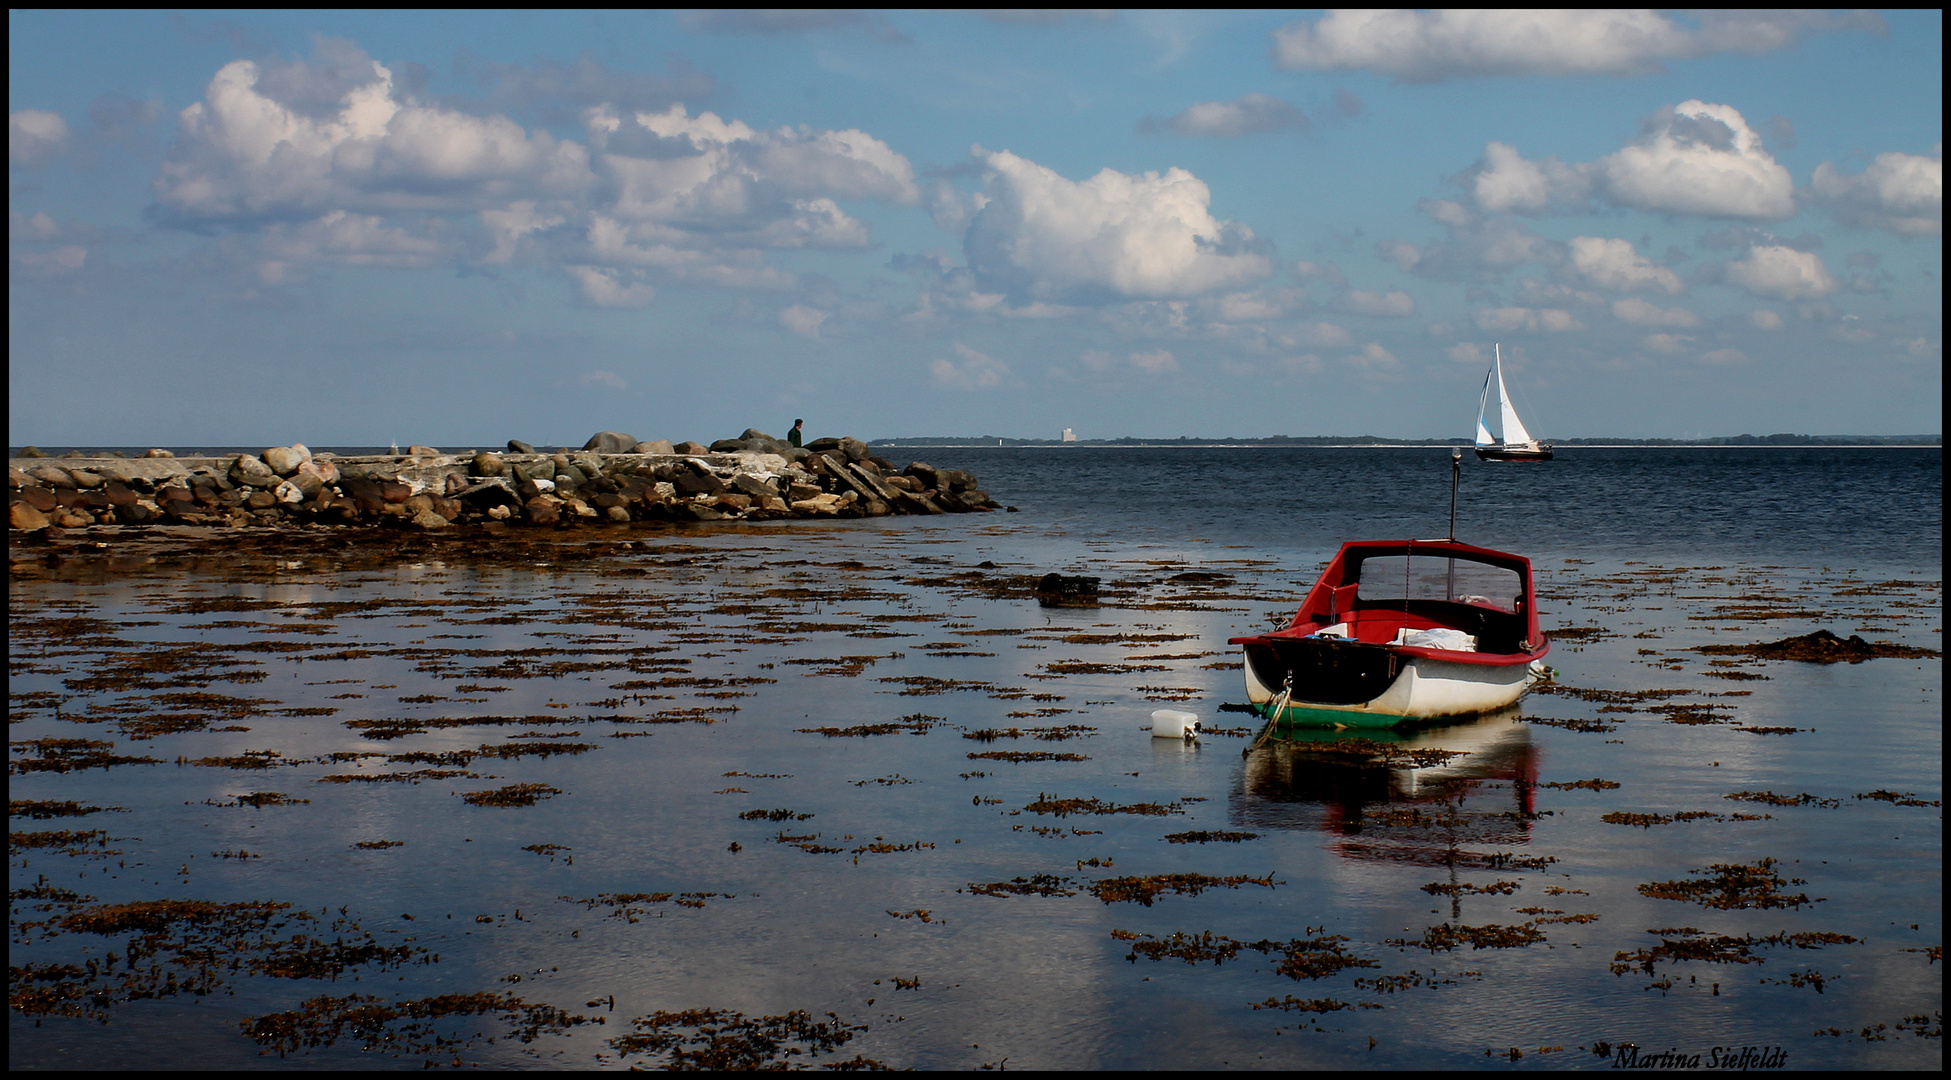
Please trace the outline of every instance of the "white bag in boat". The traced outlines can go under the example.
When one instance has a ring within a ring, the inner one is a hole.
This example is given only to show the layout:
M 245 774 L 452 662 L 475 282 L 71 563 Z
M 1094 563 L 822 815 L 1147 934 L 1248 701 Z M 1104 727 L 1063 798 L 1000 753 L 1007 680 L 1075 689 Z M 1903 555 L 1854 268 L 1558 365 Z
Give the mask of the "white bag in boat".
M 1405 630 L 1400 634 L 1396 643 L 1404 646 L 1466 652 L 1476 652 L 1477 638 L 1460 630 L 1445 628 L 1431 628 L 1422 630 Z

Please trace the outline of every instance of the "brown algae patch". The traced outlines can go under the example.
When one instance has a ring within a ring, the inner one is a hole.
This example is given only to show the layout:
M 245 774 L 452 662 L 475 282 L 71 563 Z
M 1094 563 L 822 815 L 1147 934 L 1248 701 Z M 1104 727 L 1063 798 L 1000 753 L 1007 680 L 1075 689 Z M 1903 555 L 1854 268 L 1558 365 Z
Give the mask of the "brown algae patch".
M 621 1057 L 657 1055 L 652 1063 L 665 1070 L 779 1070 L 800 1067 L 802 1057 L 810 1059 L 835 1051 L 868 1027 L 844 1023 L 834 1012 L 821 1021 L 802 1009 L 782 1015 L 749 1017 L 737 1011 L 703 1008 L 678 1012 L 661 1011 L 631 1020 L 631 1033 L 610 1039 L 607 1044 Z M 880 1071 L 887 1066 L 859 1055 L 849 1060 L 823 1063 L 829 1069 Z
M 161 763 L 159 758 L 113 754 L 114 743 L 106 741 L 72 738 L 44 738 L 10 742 L 10 753 L 24 756 L 9 760 L 9 774 L 41 772 L 64 773 L 79 769 L 108 768 L 115 765 Z
M 1849 935 L 1826 932 L 1786 932 L 1760 937 L 1745 935 L 1738 937 L 1708 934 L 1692 927 L 1647 930 L 1662 940 L 1655 946 L 1617 953 L 1609 968 L 1614 975 L 1621 975 L 1636 969 L 1653 976 L 1658 964 L 1682 961 L 1697 961 L 1710 963 L 1757 964 L 1765 962 L 1765 958 L 1754 953 L 1757 947 L 1781 946 L 1802 949 L 1814 949 L 1836 944 L 1856 944 L 1862 940 Z
M 594 897 L 582 898 L 567 896 L 558 897 L 564 902 L 584 904 L 586 909 L 593 910 L 599 906 L 607 906 L 613 909 L 607 917 L 634 923 L 649 910 L 644 905 L 670 904 L 693 909 L 703 909 L 711 899 L 734 899 L 737 894 L 706 891 L 682 892 L 665 891 L 650 893 L 602 893 Z
M 1786 908 L 1794 909 L 1822 901 L 1822 897 L 1812 901 L 1804 894 L 1782 892 L 1782 886 L 1807 885 L 1806 879 L 1784 878 L 1773 872 L 1778 860 L 1763 858 L 1756 865 L 1716 864 L 1693 872 L 1707 877 L 1645 883 L 1638 886 L 1637 891 L 1644 896 L 1695 903 L 1705 907 L 1726 910 Z
M 110 1007 L 123 1002 L 187 993 L 203 997 L 227 988 L 229 978 L 242 974 L 291 979 L 334 979 L 368 965 L 384 970 L 409 963 L 435 963 L 439 957 L 416 945 L 385 946 L 344 916 L 324 924 L 319 916 L 278 901 L 219 902 L 166 899 L 87 907 L 46 920 L 22 922 L 13 926 L 17 943 L 79 934 L 120 940 L 126 956 L 111 951 L 97 955 L 86 944 L 72 963 L 33 963 L 10 969 L 9 1006 L 22 1015 L 65 1015 L 108 1021 Z
M 1058 798 L 1040 792 L 1037 799 L 1028 804 L 1020 811 L 1061 817 L 1076 814 L 1129 814 L 1162 816 L 1184 812 L 1180 801 L 1168 804 L 1146 803 L 1119 805 L 1105 802 L 1096 798 Z
M 1218 966 L 1235 958 L 1242 949 L 1280 956 L 1275 972 L 1295 980 L 1325 978 L 1351 968 L 1371 968 L 1379 966 L 1374 962 L 1348 953 L 1343 947 L 1349 939 L 1342 935 L 1320 934 L 1320 928 L 1309 928 L 1308 932 L 1318 936 L 1282 941 L 1267 939 L 1247 942 L 1206 931 L 1197 935 L 1175 932 L 1165 937 L 1116 929 L 1110 932 L 1114 939 L 1133 943 L 1126 959 L 1135 964 L 1141 957 L 1157 962 L 1170 958 L 1189 964 L 1211 962 Z
M 1237 889 L 1250 884 L 1272 889 L 1277 885 L 1271 874 L 1260 877 L 1245 875 L 1218 877 L 1193 873 L 1105 878 L 1091 883 L 1087 889 L 1103 903 L 1135 902 L 1148 907 L 1162 894 L 1194 896 L 1209 889 L 1220 888 Z
M 1507 925 L 1492 923 L 1479 926 L 1455 925 L 1447 923 L 1427 928 L 1423 936 L 1415 939 L 1386 939 L 1385 944 L 1400 947 L 1418 947 L 1434 952 L 1451 951 L 1467 944 L 1474 950 L 1490 948 L 1522 948 L 1547 939 L 1546 935 L 1529 923 Z
M 123 812 L 123 808 L 86 805 L 70 800 L 9 800 L 9 817 L 42 820 L 64 817 L 78 817 L 102 812 L 106 810 Z
M 454 994 L 390 1002 L 370 995 L 322 996 L 306 1000 L 300 1009 L 249 1018 L 239 1024 L 244 1035 L 281 1057 L 310 1048 L 329 1046 L 350 1035 L 369 1051 L 403 1055 L 448 1055 L 479 1040 L 512 1039 L 528 1044 L 544 1033 L 562 1035 L 576 1025 L 602 1023 L 604 1019 L 570 1014 L 553 1006 L 531 1003 L 515 996 L 486 993 Z M 495 1015 L 503 1022 L 495 1034 L 444 1032 L 438 1021 Z
M 1072 887 L 1074 883 L 1070 878 L 1047 874 L 1036 874 L 1029 877 L 1016 877 L 1007 882 L 983 883 L 971 883 L 957 892 L 966 892 L 975 895 L 998 896 L 1017 896 L 1028 895 L 1066 897 L 1077 895 L 1078 890 Z
M 534 805 L 537 801 L 562 793 L 561 789 L 538 783 L 509 785 L 488 791 L 461 793 L 462 800 L 471 806 L 517 807 Z
M 1060 726 L 1023 728 L 983 729 L 963 733 L 964 738 L 985 742 L 1006 738 L 1031 738 L 1043 741 L 1065 741 L 1070 739 L 1094 736 L 1099 729 L 1086 725 L 1064 725 Z
M 972 752 L 965 755 L 970 760 L 995 760 L 1016 763 L 1043 761 L 1086 761 L 1091 760 L 1090 756 L 1073 753 L 1065 753 L 1038 751 L 992 751 L 988 752 Z
M 1230 831 L 1187 831 L 1167 834 L 1162 838 L 1167 842 L 1177 844 L 1200 843 L 1238 843 L 1253 839 L 1259 838 L 1261 834 L 1252 832 Z

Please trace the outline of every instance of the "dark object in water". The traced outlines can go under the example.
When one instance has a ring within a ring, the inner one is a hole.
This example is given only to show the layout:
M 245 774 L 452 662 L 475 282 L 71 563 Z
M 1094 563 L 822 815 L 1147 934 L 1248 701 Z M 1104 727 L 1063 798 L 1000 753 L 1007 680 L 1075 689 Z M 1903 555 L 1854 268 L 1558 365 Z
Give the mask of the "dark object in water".
M 1907 658 L 1933 658 L 1942 655 L 1936 650 L 1880 642 L 1871 644 L 1856 634 L 1844 639 L 1827 630 L 1817 630 L 1811 634 L 1753 645 L 1714 645 L 1698 647 L 1696 651 L 1709 654 L 1752 656 L 1759 659 L 1792 660 L 1822 664 L 1845 662 L 1853 664 L 1880 657 Z
M 1092 576 L 1066 576 L 1052 572 L 1039 579 L 1035 590 L 1040 604 L 1047 607 L 1097 607 L 1100 578 Z

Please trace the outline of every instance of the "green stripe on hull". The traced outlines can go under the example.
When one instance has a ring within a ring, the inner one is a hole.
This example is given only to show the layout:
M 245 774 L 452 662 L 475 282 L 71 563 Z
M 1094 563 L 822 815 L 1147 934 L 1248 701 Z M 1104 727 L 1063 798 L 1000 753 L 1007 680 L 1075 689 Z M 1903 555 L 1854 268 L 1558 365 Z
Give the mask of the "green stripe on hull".
M 1308 728 L 1337 727 L 1372 729 L 1389 729 L 1410 720 L 1408 716 L 1299 705 L 1291 705 L 1281 709 L 1277 724 L 1282 727 L 1304 727 Z M 1257 708 L 1263 718 L 1271 718 L 1272 703 Z

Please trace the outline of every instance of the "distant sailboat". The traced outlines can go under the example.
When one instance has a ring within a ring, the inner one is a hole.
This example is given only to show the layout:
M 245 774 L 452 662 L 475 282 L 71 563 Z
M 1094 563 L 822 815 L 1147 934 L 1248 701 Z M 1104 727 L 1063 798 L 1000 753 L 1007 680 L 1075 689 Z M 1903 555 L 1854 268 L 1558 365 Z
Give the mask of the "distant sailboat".
M 1534 439 L 1520 420 L 1507 391 L 1501 369 L 1501 346 L 1494 346 L 1496 353 L 1493 367 L 1487 372 L 1476 426 L 1475 453 L 1481 460 L 1544 461 L 1553 459 L 1553 448 Z M 1501 416 L 1502 441 L 1494 439 L 1486 423 L 1493 377 Z

